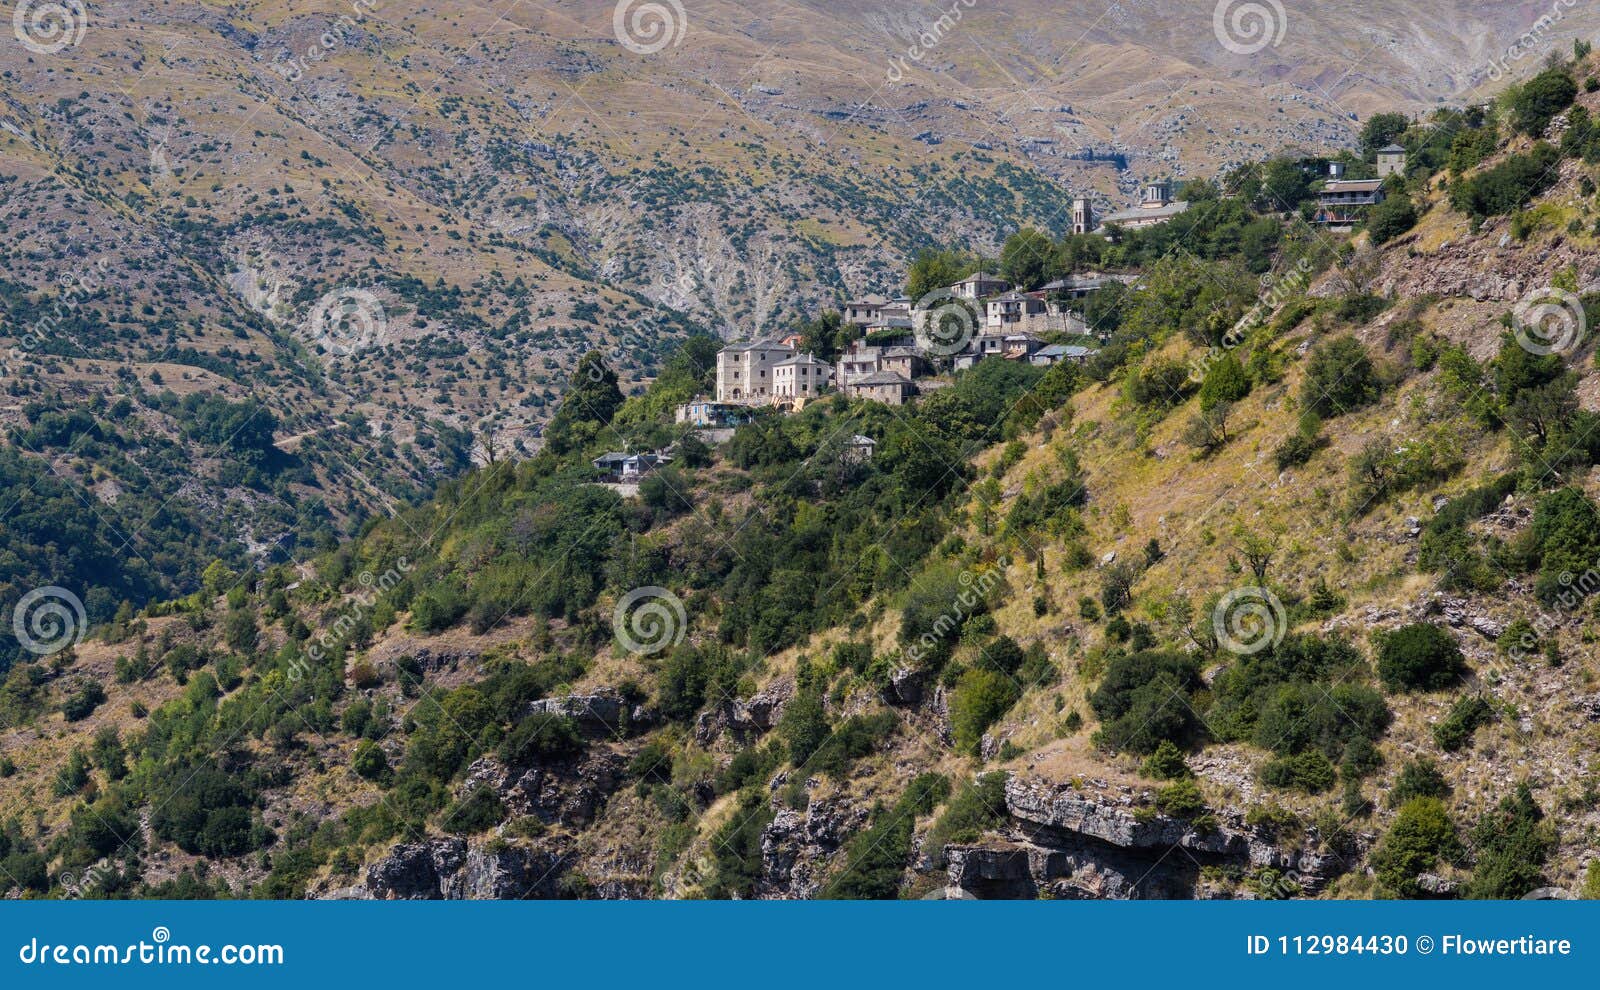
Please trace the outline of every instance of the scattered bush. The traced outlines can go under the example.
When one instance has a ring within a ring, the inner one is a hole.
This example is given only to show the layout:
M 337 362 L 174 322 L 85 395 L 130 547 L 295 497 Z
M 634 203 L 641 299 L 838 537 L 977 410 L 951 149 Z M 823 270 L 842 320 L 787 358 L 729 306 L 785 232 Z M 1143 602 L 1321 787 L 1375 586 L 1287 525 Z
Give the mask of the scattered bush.
M 1464 658 L 1458 645 L 1451 635 L 1439 627 L 1425 623 L 1417 623 L 1397 629 L 1378 638 L 1378 673 L 1386 687 L 1393 691 L 1436 691 L 1449 687 L 1459 678 L 1464 668 Z
M 1479 694 L 1462 696 L 1454 703 L 1446 717 L 1434 727 L 1433 736 L 1436 744 L 1445 752 L 1454 752 L 1469 744 L 1476 727 L 1494 721 L 1494 711 L 1489 701 Z
M 1324 419 L 1358 409 L 1377 400 L 1380 393 L 1380 384 L 1371 360 L 1360 343 L 1351 336 L 1340 336 L 1323 343 L 1312 351 L 1301 393 L 1302 407 Z
M 1399 897 L 1415 898 L 1423 893 L 1417 881 L 1420 874 L 1433 869 L 1441 860 L 1451 862 L 1461 858 L 1463 850 L 1456 828 L 1442 802 L 1435 798 L 1424 797 L 1411 799 L 1401 806 L 1392 827 L 1382 838 L 1369 859 L 1381 886 Z

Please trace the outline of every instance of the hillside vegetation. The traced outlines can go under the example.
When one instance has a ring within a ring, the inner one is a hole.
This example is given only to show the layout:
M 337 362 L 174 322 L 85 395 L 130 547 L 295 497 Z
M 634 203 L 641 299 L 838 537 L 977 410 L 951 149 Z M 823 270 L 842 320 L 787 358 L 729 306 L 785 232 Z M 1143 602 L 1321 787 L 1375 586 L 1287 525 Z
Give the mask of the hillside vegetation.
M 1270 162 L 1195 188 L 1184 220 L 1104 248 L 1036 232 L 1038 250 L 1008 255 L 1042 279 L 1086 261 L 1141 274 L 1104 317 L 1105 347 L 1084 367 L 984 361 L 904 409 L 831 397 L 789 416 L 766 412 L 715 448 L 671 425 L 671 406 L 705 388 L 716 341 L 691 336 L 643 394 L 626 397 L 604 353 L 579 358 L 539 455 L 483 465 L 300 567 L 210 566 L 195 593 L 113 616 L 72 649 L 12 664 L 0 693 L 0 875 L 22 896 L 919 896 L 959 881 L 979 856 L 1032 895 L 1520 897 L 1543 887 L 1598 894 L 1596 745 L 1600 423 L 1588 320 L 1600 281 L 1585 253 L 1600 214 L 1587 129 L 1594 61 L 1581 56 L 1484 110 L 1375 124 L 1365 144 L 1405 143 L 1412 165 L 1389 189 L 1411 207 L 1345 239 L 1307 226 L 1289 166 Z M 677 460 L 630 496 L 594 483 L 591 456 L 676 443 Z M 1209 839 L 1243 837 L 1302 865 L 1294 871 L 1246 863 Z M 1164 837 L 1149 851 L 1093 830 L 1111 819 Z M 1080 818 L 1078 833 L 1029 798 L 1043 789 Z M 1071 868 L 1005 860 L 1014 851 L 1052 851 Z M 857 433 L 878 441 L 870 460 L 846 452 Z M 1476 292 L 1451 282 L 1457 264 L 1477 272 Z M 973 262 L 932 251 L 918 266 Z

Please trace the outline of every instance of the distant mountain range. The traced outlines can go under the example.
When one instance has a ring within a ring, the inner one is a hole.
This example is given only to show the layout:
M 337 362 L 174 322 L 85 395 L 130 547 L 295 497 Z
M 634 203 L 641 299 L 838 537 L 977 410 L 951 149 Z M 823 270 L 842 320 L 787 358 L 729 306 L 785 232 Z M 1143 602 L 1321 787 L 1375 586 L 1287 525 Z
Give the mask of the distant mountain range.
M 23 393 L 0 416 L 26 426 L 26 404 L 168 389 L 260 398 L 275 416 L 280 445 L 306 469 L 295 483 L 327 502 L 334 522 L 367 514 L 447 473 L 485 431 L 507 450 L 532 448 L 565 373 L 585 349 L 605 347 L 626 382 L 649 377 L 664 346 L 698 327 L 732 338 L 772 330 L 855 292 L 895 290 L 908 251 L 951 242 L 987 252 L 1024 223 L 1060 230 L 1076 192 L 1122 207 L 1151 175 L 1199 176 L 1287 145 L 1323 148 L 1349 144 L 1363 114 L 1478 97 L 1600 23 L 1595 11 L 1562 3 L 1356 3 L 952 0 L 929 3 L 655 1 L 454 3 L 425 10 L 375 0 L 166 4 L 129 0 L 65 7 L 67 23 L 18 16 L 15 44 L 0 45 L 0 216 L 6 302 L 0 334 L 30 345 L 7 362 Z M 183 437 L 182 423 L 139 403 L 135 417 L 158 435 Z M 222 535 L 262 547 L 284 535 L 243 522 Z M 40 330 L 40 312 L 63 309 L 74 318 Z M 91 483 L 69 460 L 60 470 Z

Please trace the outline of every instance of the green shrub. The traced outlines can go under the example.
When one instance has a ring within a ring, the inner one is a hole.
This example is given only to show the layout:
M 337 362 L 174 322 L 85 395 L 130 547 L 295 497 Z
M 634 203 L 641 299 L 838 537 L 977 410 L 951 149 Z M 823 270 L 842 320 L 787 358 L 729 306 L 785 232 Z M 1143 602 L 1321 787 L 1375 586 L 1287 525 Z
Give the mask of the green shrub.
M 1397 896 L 1411 898 L 1420 896 L 1423 892 L 1417 882 L 1419 875 L 1433 869 L 1441 861 L 1453 862 L 1462 856 L 1463 850 L 1456 828 L 1442 802 L 1435 798 L 1424 797 L 1411 799 L 1401 806 L 1392 827 L 1382 838 L 1369 859 L 1382 888 Z
M 1449 796 L 1451 789 L 1433 761 L 1426 758 L 1419 758 L 1409 762 L 1404 766 L 1388 796 L 1390 807 L 1397 807 L 1415 798 L 1432 798 L 1443 799 Z
M 1212 363 L 1206 374 L 1199 393 L 1202 410 L 1209 410 L 1223 403 L 1232 403 L 1244 399 L 1251 391 L 1251 381 L 1237 358 L 1231 351 Z
M 1471 178 L 1458 179 L 1451 187 L 1451 202 L 1455 208 L 1477 219 L 1510 213 L 1549 189 L 1560 176 L 1557 166 L 1560 158 L 1559 150 L 1545 142 L 1539 142 L 1526 154 L 1512 155 L 1499 164 Z
M 499 753 L 501 760 L 510 766 L 535 766 L 567 759 L 584 752 L 585 744 L 576 721 L 568 716 L 536 715 L 524 719 L 512 728 L 501 744 Z
M 1513 123 L 1520 132 L 1536 137 L 1541 136 L 1553 118 L 1572 104 L 1577 94 L 1577 85 L 1567 70 L 1551 67 L 1514 89 L 1508 94 Z
M 1460 677 L 1464 667 L 1464 658 L 1458 645 L 1451 635 L 1439 627 L 1424 622 L 1399 628 L 1378 638 L 1378 673 L 1386 687 L 1393 691 L 1436 691 L 1449 687 Z
M 1000 827 L 1007 819 L 1005 792 L 1006 774 L 1001 772 L 980 775 L 959 788 L 928 834 L 924 846 L 938 863 L 942 864 L 944 847 L 951 844 L 975 842 L 984 832 Z
M 1541 868 L 1556 845 L 1555 830 L 1535 801 L 1527 784 L 1523 784 L 1480 819 L 1471 833 L 1471 843 L 1476 855 L 1472 876 L 1462 889 L 1466 898 L 1506 900 L 1517 899 L 1546 884 Z
M 1157 792 L 1155 800 L 1157 809 L 1169 817 L 1189 821 L 1200 818 L 1208 812 L 1202 792 L 1193 778 L 1184 778 L 1160 788 Z
M 875 807 L 871 826 L 852 838 L 845 848 L 845 866 L 825 890 L 824 896 L 833 899 L 891 899 L 897 894 L 911 853 L 915 819 L 930 812 L 950 794 L 950 784 L 941 774 L 925 773 L 914 778 L 893 808 Z
M 1009 711 L 1022 694 L 1015 681 L 1008 676 L 989 670 L 974 668 L 963 673 L 951 695 L 949 708 L 955 746 L 959 752 L 976 754 L 983 734 Z
M 1140 771 L 1146 776 L 1161 780 L 1175 780 L 1191 777 L 1193 773 L 1188 766 L 1182 752 L 1169 740 L 1164 739 L 1158 745 L 1155 751 L 1142 762 Z
M 1368 211 L 1367 226 L 1374 244 L 1383 244 L 1410 231 L 1419 219 L 1417 211 L 1410 197 L 1401 193 L 1393 193 Z
M 1263 783 L 1274 788 L 1298 790 L 1308 794 L 1320 794 L 1330 789 L 1335 781 L 1335 768 L 1329 759 L 1319 751 L 1312 750 L 1297 755 L 1282 757 L 1272 760 L 1263 766 L 1260 777 Z
M 1494 711 L 1489 701 L 1479 694 L 1462 696 L 1454 703 L 1446 717 L 1434 727 L 1433 736 L 1436 744 L 1445 752 L 1454 752 L 1469 744 L 1476 727 L 1494 721 Z
M 1322 418 L 1333 417 L 1365 406 L 1377 400 L 1380 394 L 1380 384 L 1373 364 L 1361 344 L 1351 336 L 1341 336 L 1330 339 L 1312 351 L 1301 393 L 1302 407 Z
M 471 835 L 483 832 L 505 820 L 506 809 L 495 791 L 487 786 L 477 786 L 465 797 L 446 810 L 441 824 L 445 830 L 458 835 Z
M 352 761 L 352 767 L 358 775 L 368 780 L 385 781 L 391 776 L 391 771 L 383 750 L 371 740 L 363 739 L 357 744 Z
M 1097 737 L 1100 743 L 1117 750 L 1143 754 L 1154 753 L 1162 740 L 1169 740 L 1183 749 L 1203 736 L 1202 726 L 1190 703 L 1191 694 L 1200 683 L 1198 658 L 1169 651 L 1145 651 L 1113 658 L 1098 688 L 1090 696 L 1090 705 L 1103 723 Z
M 80 721 L 89 717 L 97 707 L 106 700 L 106 694 L 102 686 L 96 681 L 91 680 L 83 684 L 81 688 L 63 703 L 62 710 L 65 720 L 69 722 Z
M 1285 440 L 1274 452 L 1274 461 L 1277 467 L 1281 471 L 1308 463 L 1316 453 L 1328 446 L 1329 442 L 1326 437 L 1319 434 L 1308 435 L 1304 433 L 1297 432 Z
M 806 690 L 798 693 L 785 707 L 778 726 L 779 735 L 786 741 L 791 762 L 796 766 L 804 765 L 829 736 L 830 726 L 821 692 L 814 690 Z

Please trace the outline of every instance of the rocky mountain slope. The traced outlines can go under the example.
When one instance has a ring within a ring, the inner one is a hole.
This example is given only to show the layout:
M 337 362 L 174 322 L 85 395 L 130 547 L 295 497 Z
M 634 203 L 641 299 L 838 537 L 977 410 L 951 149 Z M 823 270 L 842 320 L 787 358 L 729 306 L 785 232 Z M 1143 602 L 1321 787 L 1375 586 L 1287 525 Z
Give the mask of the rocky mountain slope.
M 1533 152 L 1535 137 L 1498 124 L 1486 161 L 1411 179 L 1421 219 L 1382 247 L 1284 224 L 1267 315 L 1230 349 L 1214 338 L 1258 302 L 1259 282 L 1231 259 L 1160 258 L 1127 303 L 1105 360 L 1082 373 L 989 362 L 906 410 L 835 401 L 760 422 L 629 500 L 591 483 L 590 448 L 675 439 L 658 414 L 705 369 L 663 363 L 651 395 L 628 403 L 602 369 L 627 355 L 592 355 L 556 396 L 577 351 L 614 338 L 594 338 L 554 295 L 650 310 L 643 284 L 589 297 L 578 224 L 496 241 L 480 221 L 583 187 L 574 158 L 510 167 L 531 202 L 507 206 L 500 172 L 473 173 L 494 194 L 444 195 L 443 137 L 423 119 L 473 132 L 518 104 L 468 100 L 401 112 L 404 73 L 495 81 L 493 57 L 551 49 L 548 73 L 584 96 L 634 72 L 592 18 L 557 7 L 505 31 L 487 11 L 395 18 L 305 68 L 350 80 L 317 92 L 351 110 L 306 159 L 287 154 L 288 116 L 246 122 L 228 142 L 204 134 L 197 111 L 172 112 L 193 185 L 158 201 L 94 154 L 68 163 L 52 143 L 128 127 L 113 109 L 73 130 L 71 100 L 55 129 L 16 126 L 31 239 L 20 257 L 42 270 L 74 222 L 127 233 L 140 274 L 85 293 L 83 330 L 143 380 L 198 392 L 197 373 L 167 352 L 211 345 L 241 401 L 259 373 L 293 438 L 244 434 L 275 448 L 358 442 L 318 432 L 320 403 L 349 385 L 348 428 L 410 439 L 382 455 L 415 466 L 425 433 L 401 433 L 455 406 L 462 426 L 535 380 L 568 418 L 551 449 L 520 465 L 501 458 L 297 566 L 211 568 L 194 594 L 69 630 L 60 650 L 12 667 L 0 696 L 0 881 L 26 895 L 339 897 L 1410 896 L 1596 887 L 1595 616 L 1590 595 L 1596 370 L 1586 334 L 1551 359 L 1517 345 L 1512 311 L 1531 289 L 1561 289 L 1587 314 L 1600 276 L 1589 270 L 1598 208 L 1582 142 L 1569 149 L 1541 195 L 1485 217 L 1452 207 L 1452 186 Z M 284 22 L 270 7 L 186 14 L 218 40 L 164 59 L 224 93 Z M 301 318 L 341 283 L 368 293 L 407 336 L 363 350 L 360 295 L 318 352 Z M 662 181 L 694 175 L 673 125 L 588 115 L 571 154 L 618 154 L 601 132 L 661 138 Z M 832 174 L 886 183 L 889 135 L 851 122 L 827 143 Z M 249 240 L 269 202 L 304 240 L 241 280 L 214 251 Z M 138 428 L 226 445 L 230 411 L 158 405 Z M 773 142 L 744 147 L 742 103 L 721 152 L 748 177 L 800 166 Z M 740 8 L 745 39 L 801 35 L 811 7 Z M 1459 661 L 1417 680 L 1385 660 L 1407 635 Z M 87 376 L 99 358 L 38 345 L 28 373 Z M 667 52 L 703 86 L 723 34 Z M 102 48 L 93 72 L 163 66 L 152 49 Z M 835 443 L 859 431 L 881 440 L 873 464 L 850 462 Z M 512 316 L 533 284 L 552 287 L 551 314 Z M 35 55 L 29 85 L 85 85 Z M 261 470 L 315 471 L 314 449 L 289 466 L 256 442 Z M 359 135 L 393 148 L 363 181 Z M 530 97 L 546 76 L 506 72 L 506 92 Z M 784 210 L 839 230 L 820 198 Z M 207 155 L 260 171 L 231 185 Z M 425 415 L 407 373 L 444 393 Z M 1459 68 L 1462 49 L 1440 39 L 1428 57 Z M 761 97 L 794 100 L 798 83 L 769 79 Z M 1072 188 L 1007 176 L 1055 202 Z M 1542 133 L 1559 142 L 1579 118 L 1569 110 Z M 466 382 L 504 369 L 505 395 Z M 172 23 L 123 15 L 130 36 Z M 1534 869 L 1506 880 L 1488 868 L 1511 859 Z M 63 467 L 105 484 L 90 459 Z M 1224 602 L 1256 602 L 1231 626 Z M 220 95 L 210 127 L 237 115 Z M 713 202 L 705 230 L 729 229 Z
M 1282 146 L 1348 145 L 1358 116 L 1380 106 L 1417 108 L 1475 91 L 1494 62 L 1491 41 L 1531 27 L 1541 13 L 1533 4 L 1364 5 L 1288 11 L 1259 30 L 1245 18 L 1215 26 L 1213 4 L 917 5 L 782 2 L 669 4 L 661 35 L 638 5 L 582 2 L 410 11 L 361 2 L 164 5 L 125 0 L 29 21 L 0 53 L 0 213 L 5 219 L 5 313 L 13 402 L 2 414 L 10 426 L 31 426 L 39 407 L 173 390 L 259 400 L 303 476 L 274 492 L 200 472 L 224 508 L 200 503 L 182 479 L 166 479 L 158 499 L 231 521 L 207 530 L 233 554 L 283 561 L 319 529 L 339 530 L 452 474 L 484 435 L 507 454 L 533 449 L 563 372 L 587 347 L 605 347 L 627 379 L 648 379 L 661 353 L 694 326 L 733 336 L 771 330 L 851 293 L 895 290 L 908 253 L 930 243 L 988 250 L 1024 222 L 1060 232 L 1074 192 L 1120 207 L 1152 175 L 1203 175 Z M 136 450 L 166 438 L 202 465 L 226 451 L 188 441 L 183 421 L 135 400 Z M 315 502 L 318 520 L 293 526 L 258 507 L 275 499 Z M 70 456 L 61 465 L 87 491 L 96 479 Z M 1587 11 L 1563 11 L 1562 37 L 1582 30 Z

